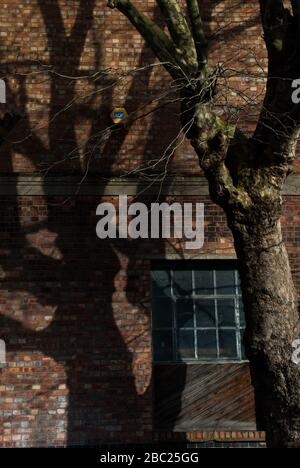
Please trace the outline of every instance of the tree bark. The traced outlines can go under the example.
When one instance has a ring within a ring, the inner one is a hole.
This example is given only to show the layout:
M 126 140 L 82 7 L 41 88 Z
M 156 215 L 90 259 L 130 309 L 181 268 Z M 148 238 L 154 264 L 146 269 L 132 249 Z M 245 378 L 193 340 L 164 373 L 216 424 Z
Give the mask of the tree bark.
M 209 184 L 211 199 L 225 210 L 229 226 L 233 234 L 242 282 L 242 291 L 246 317 L 246 345 L 261 423 L 266 431 L 268 447 L 291 447 L 300 448 L 300 367 L 292 361 L 293 341 L 300 338 L 298 305 L 287 254 L 283 243 L 280 222 L 282 203 L 281 197 L 283 185 L 295 159 L 295 149 L 300 133 L 300 106 L 294 105 L 291 99 L 291 85 L 293 80 L 299 77 L 299 47 L 300 29 L 300 0 L 291 0 L 292 12 L 286 8 L 283 0 L 259 0 L 264 37 L 268 52 L 269 69 L 264 102 L 254 135 L 249 138 L 216 113 L 213 106 L 216 82 L 223 69 L 210 70 L 204 31 L 198 2 L 187 0 L 187 6 L 190 22 L 186 22 L 178 2 L 174 0 L 158 1 L 168 26 L 170 37 L 147 17 L 139 12 L 129 0 L 108 0 L 108 6 L 120 9 L 142 35 L 159 59 L 166 62 L 165 67 L 180 85 L 182 129 L 194 148 Z
M 294 159 L 296 138 L 292 135 L 285 138 L 274 137 L 272 142 L 265 145 L 239 135 L 237 130 L 233 138 L 218 125 L 202 105 L 197 113 L 191 141 L 198 155 L 200 164 L 205 173 L 209 183 L 211 199 L 225 210 L 229 227 L 233 235 L 241 279 L 241 285 L 247 325 L 245 338 L 246 354 L 250 362 L 252 381 L 255 391 L 258 421 L 258 426 L 266 431 L 268 448 L 300 448 L 300 366 L 292 362 L 293 342 L 300 338 L 298 303 L 287 252 L 282 237 L 280 219 L 282 211 L 282 187 L 290 170 L 289 159 Z M 290 155 L 283 159 L 282 155 Z M 268 158 L 263 157 L 267 152 Z
M 278 214 L 264 216 L 258 201 L 256 208 L 250 216 L 248 212 L 246 219 L 244 213 L 237 209 L 227 209 L 228 224 L 232 231 L 239 264 L 242 284 L 242 290 L 247 326 L 245 341 L 247 357 L 250 361 L 252 380 L 255 390 L 257 410 L 257 415 L 262 419 L 257 421 L 267 433 L 267 444 L 269 448 L 300 448 L 300 367 L 292 362 L 293 341 L 300 337 L 299 328 L 299 317 L 297 299 L 290 268 L 287 252 L 282 239 L 281 227 Z M 274 211 L 270 206 L 270 212 Z

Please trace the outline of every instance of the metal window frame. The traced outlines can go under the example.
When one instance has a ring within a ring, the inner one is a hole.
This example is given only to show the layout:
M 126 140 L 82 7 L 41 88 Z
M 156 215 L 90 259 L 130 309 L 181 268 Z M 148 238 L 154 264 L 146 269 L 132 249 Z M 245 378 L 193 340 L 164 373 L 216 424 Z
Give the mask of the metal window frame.
M 216 274 L 217 270 L 215 261 L 212 261 L 213 283 L 213 290 L 214 294 L 195 294 L 195 273 L 197 270 L 193 265 L 190 270 L 192 277 L 192 287 L 191 294 L 187 295 L 175 295 L 174 290 L 174 267 L 165 265 L 165 271 L 170 274 L 170 299 L 172 302 L 172 328 L 168 327 L 153 327 L 153 319 L 152 322 L 152 328 L 153 332 L 158 331 L 172 331 L 172 361 L 165 360 L 163 361 L 154 361 L 157 363 L 176 363 L 180 362 L 191 363 L 199 363 L 212 362 L 216 363 L 241 362 L 245 362 L 242 353 L 242 333 L 244 329 L 240 322 L 239 302 L 241 298 L 238 282 L 238 272 L 236 268 L 233 268 L 235 285 L 235 290 L 234 294 L 217 294 L 217 283 Z M 196 317 L 196 303 L 197 299 L 209 299 L 214 301 L 214 305 L 215 327 L 201 327 L 197 326 Z M 214 330 L 216 334 L 216 357 L 208 357 L 202 358 L 198 354 L 198 330 Z M 179 328 L 177 325 L 176 304 L 179 299 L 188 299 L 193 301 L 193 327 L 183 327 Z M 178 356 L 179 349 L 178 344 L 178 334 L 179 330 L 194 331 L 194 358 L 183 358 Z M 220 356 L 220 345 L 219 330 L 228 330 L 235 331 L 236 347 L 236 357 L 224 357 Z M 227 299 L 234 302 L 235 326 L 219 326 L 218 307 L 218 301 Z M 160 296 L 156 296 L 154 299 L 158 299 Z M 152 318 L 154 314 L 152 309 Z

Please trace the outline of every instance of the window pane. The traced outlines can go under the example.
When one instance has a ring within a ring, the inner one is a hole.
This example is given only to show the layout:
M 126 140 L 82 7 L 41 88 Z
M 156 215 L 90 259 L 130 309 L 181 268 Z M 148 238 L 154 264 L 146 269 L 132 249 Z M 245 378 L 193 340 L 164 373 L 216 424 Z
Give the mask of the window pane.
M 178 358 L 184 359 L 195 358 L 195 352 L 194 335 L 194 331 L 192 330 L 179 330 L 178 333 Z
M 219 330 L 219 341 L 220 357 L 237 358 L 236 332 L 233 330 L 221 330 L 223 329 Z
M 197 299 L 195 302 L 197 327 L 214 327 L 215 325 L 215 301 L 211 299 Z
M 245 325 L 245 316 L 243 302 L 241 298 L 239 300 L 239 308 L 240 322 L 240 326 L 244 327 Z
M 192 293 L 192 271 L 190 270 L 175 270 L 173 274 L 173 288 L 174 294 L 180 296 L 191 295 Z
M 246 359 L 243 344 L 238 334 L 244 334 L 245 322 L 243 303 L 239 292 L 239 274 L 233 262 L 210 261 L 202 262 L 193 261 L 185 262 L 158 262 L 152 274 L 152 290 L 153 294 L 152 307 L 153 341 L 154 359 L 159 362 L 166 361 L 196 359 L 197 355 L 199 360 L 212 359 Z M 236 321 L 237 315 L 239 313 L 239 321 Z M 213 297 L 216 293 L 218 298 Z
M 161 298 L 157 298 L 152 301 L 152 306 L 153 328 L 172 328 L 173 324 L 172 316 L 173 316 L 172 304 L 172 300 L 170 298 L 162 297 Z
M 171 295 L 171 275 L 170 271 L 158 270 L 152 272 L 152 292 L 154 297 L 161 296 L 165 296 L 170 297 Z
M 176 305 L 177 327 L 179 328 L 193 328 L 194 326 L 193 300 L 191 299 L 179 299 L 176 301 Z
M 216 332 L 215 330 L 199 330 L 197 331 L 198 349 L 198 358 L 202 359 L 205 358 L 216 358 L 217 356 Z
M 173 360 L 173 346 L 172 331 L 166 331 L 153 331 L 153 338 L 154 360 L 156 361 L 169 361 Z
M 228 299 L 224 300 L 220 299 L 217 303 L 218 317 L 218 322 L 220 327 L 225 326 L 234 326 L 236 325 L 235 316 L 235 301 L 232 299 Z
M 195 276 L 195 292 L 196 294 L 205 295 L 214 295 L 214 291 L 213 270 L 196 270 L 194 274 Z
M 233 295 L 236 293 L 235 286 L 235 271 L 233 270 L 216 270 L 216 285 L 217 291 L 216 291 L 218 295 Z

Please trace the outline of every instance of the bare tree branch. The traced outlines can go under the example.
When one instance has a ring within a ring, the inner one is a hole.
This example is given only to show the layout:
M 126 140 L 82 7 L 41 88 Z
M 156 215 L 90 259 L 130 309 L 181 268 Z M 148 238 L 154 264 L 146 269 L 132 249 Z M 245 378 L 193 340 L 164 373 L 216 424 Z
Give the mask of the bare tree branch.
M 185 17 L 177 1 L 178 0 L 156 0 L 165 18 L 171 36 L 174 42 L 178 52 L 182 58 L 182 60 L 191 71 L 190 75 L 196 74 L 198 70 L 198 63 L 194 40 Z
M 290 16 L 291 16 L 288 10 L 284 8 L 283 1 L 281 0 L 260 0 L 261 18 L 265 36 L 265 41 L 269 51 L 280 53 L 282 52 L 287 29 Z
M 132 24 L 140 33 L 159 60 L 165 64 L 165 67 L 174 79 L 182 76 L 181 68 L 186 68 L 176 48 L 171 40 L 157 24 L 148 17 L 142 13 L 128 0 L 108 0 L 108 7 L 113 9 L 116 8 L 127 17 Z
M 198 0 L 187 0 L 187 6 L 190 20 L 197 53 L 198 60 L 200 68 L 207 63 L 207 45 L 205 36 L 204 29 L 199 7 Z

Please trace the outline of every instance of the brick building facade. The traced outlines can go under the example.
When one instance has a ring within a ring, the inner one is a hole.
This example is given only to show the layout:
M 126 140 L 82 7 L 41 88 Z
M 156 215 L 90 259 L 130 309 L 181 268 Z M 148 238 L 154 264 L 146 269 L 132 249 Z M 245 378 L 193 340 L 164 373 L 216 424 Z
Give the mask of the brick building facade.
M 152 297 L 156 271 L 214 271 L 214 278 L 218 278 L 218 272 L 235 270 L 232 240 L 223 212 L 210 201 L 206 184 L 193 151 L 187 142 L 180 143 L 174 151 L 165 151 L 178 132 L 177 108 L 175 102 L 151 114 L 152 102 L 169 87 L 169 78 L 160 66 L 148 67 L 155 59 L 138 34 L 118 12 L 107 9 L 105 0 L 7 0 L 2 5 L 0 40 L 1 77 L 7 85 L 7 104 L 1 105 L 0 190 L 1 209 L 0 226 L 0 338 L 6 342 L 6 364 L 0 367 L 0 447 L 51 446 L 91 446 L 112 442 L 131 443 L 170 440 L 236 442 L 264 441 L 256 416 L 247 362 L 240 355 L 222 357 L 218 340 L 218 357 L 201 358 L 199 343 L 196 358 L 153 359 L 153 301 L 162 297 Z M 249 133 L 253 128 L 264 88 L 262 72 L 267 65 L 256 1 L 203 1 L 212 62 L 223 62 L 228 69 L 248 71 L 243 73 L 230 73 L 224 89 L 233 113 L 238 108 L 241 127 Z M 158 199 L 162 201 L 205 203 L 205 242 L 203 248 L 195 251 L 186 250 L 178 240 L 99 240 L 96 235 L 96 206 L 106 200 L 116 204 L 121 193 L 148 204 Z M 296 284 L 300 288 L 298 265 L 300 251 L 300 198 L 297 172 L 291 176 L 285 190 L 283 229 Z M 108 132 L 111 110 L 119 105 L 141 117 L 116 132 Z M 142 9 L 160 20 L 153 1 L 135 1 Z M 196 324 L 184 331 L 201 335 L 202 328 Z M 161 183 L 153 182 L 166 168 L 169 176 Z M 174 337 L 171 327 L 165 332 Z M 129 72 L 120 77 L 120 70 Z M 239 296 L 230 299 L 236 304 Z

